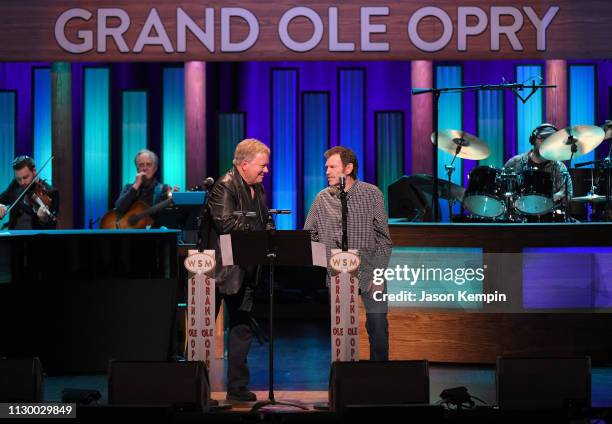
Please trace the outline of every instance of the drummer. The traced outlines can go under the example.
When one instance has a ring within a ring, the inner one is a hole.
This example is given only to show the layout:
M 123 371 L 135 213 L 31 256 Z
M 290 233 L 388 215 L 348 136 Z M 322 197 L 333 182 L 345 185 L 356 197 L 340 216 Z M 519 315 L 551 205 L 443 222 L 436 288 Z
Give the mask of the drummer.
M 556 127 L 547 123 L 542 123 L 533 130 L 530 136 L 529 141 L 533 147 L 528 152 L 512 157 L 505 165 L 506 168 L 510 168 L 519 175 L 529 169 L 535 168 L 541 171 L 550 173 L 553 181 L 554 190 L 553 201 L 559 203 L 565 198 L 565 181 L 567 178 L 568 199 L 572 197 L 573 191 L 572 181 L 564 163 L 560 161 L 551 161 L 544 158 L 540 155 L 540 148 L 544 139 L 558 131 Z

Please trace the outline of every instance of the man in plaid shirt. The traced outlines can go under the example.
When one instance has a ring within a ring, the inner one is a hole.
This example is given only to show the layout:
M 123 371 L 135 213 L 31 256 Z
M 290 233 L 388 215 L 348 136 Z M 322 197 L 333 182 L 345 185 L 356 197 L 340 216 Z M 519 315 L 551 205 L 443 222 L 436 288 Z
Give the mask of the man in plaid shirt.
M 326 245 L 328 262 L 331 249 L 340 249 L 342 245 L 342 220 L 339 182 L 341 174 L 345 176 L 345 189 L 347 193 L 348 215 L 347 220 L 348 248 L 358 250 L 361 260 L 358 276 L 362 299 L 366 309 L 366 328 L 368 332 L 370 348 L 370 359 L 380 361 L 388 360 L 388 336 L 387 305 L 386 301 L 376 301 L 373 297 L 374 292 L 382 290 L 386 293 L 386 285 L 380 286 L 373 285 L 373 272 L 375 268 L 387 268 L 390 256 L 392 244 L 389 234 L 387 217 L 382 193 L 376 186 L 357 180 L 358 165 L 356 156 L 353 151 L 345 147 L 337 146 L 325 152 L 326 164 L 326 174 L 329 186 L 318 193 L 310 209 L 304 226 L 305 230 L 311 231 L 312 240 L 321 242 Z M 327 282 L 329 286 L 330 277 L 328 266 Z

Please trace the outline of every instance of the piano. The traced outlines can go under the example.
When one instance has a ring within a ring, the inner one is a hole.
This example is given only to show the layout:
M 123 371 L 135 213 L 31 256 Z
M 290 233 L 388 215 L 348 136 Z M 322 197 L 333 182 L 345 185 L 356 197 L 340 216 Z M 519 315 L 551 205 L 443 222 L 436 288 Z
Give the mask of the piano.
M 0 356 L 8 359 L 39 357 L 47 375 L 106 372 L 110 359 L 157 361 L 168 360 L 173 350 L 173 328 L 175 324 L 179 270 L 177 247 L 179 230 L 90 230 L 16 231 L 0 232 Z

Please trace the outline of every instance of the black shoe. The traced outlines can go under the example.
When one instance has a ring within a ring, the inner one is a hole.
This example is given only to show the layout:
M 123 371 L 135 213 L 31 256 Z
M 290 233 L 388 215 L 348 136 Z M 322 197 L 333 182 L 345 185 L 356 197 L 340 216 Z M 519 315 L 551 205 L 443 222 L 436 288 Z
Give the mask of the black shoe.
M 245 389 L 234 391 L 227 392 L 226 400 L 227 399 L 228 400 L 248 402 L 252 402 L 257 400 L 256 394 L 250 391 L 245 388 Z

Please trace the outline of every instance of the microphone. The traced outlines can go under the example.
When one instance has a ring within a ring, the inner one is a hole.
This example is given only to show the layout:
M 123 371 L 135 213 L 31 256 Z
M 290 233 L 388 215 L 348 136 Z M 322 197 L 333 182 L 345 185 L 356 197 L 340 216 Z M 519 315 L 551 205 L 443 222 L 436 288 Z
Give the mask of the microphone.
M 207 177 L 202 183 L 201 185 L 197 185 L 189 189 L 188 191 L 208 191 L 213 185 L 215 181 L 212 177 Z
M 270 209 L 268 210 L 269 214 L 290 214 L 292 213 L 291 210 L 287 209 Z
M 341 192 L 344 192 L 345 188 L 345 176 L 343 175 L 342 174 L 339 178 L 339 184 Z
M 213 178 L 212 177 L 208 177 L 204 180 L 203 184 L 203 188 L 206 190 L 211 187 L 214 183 L 215 182 Z

